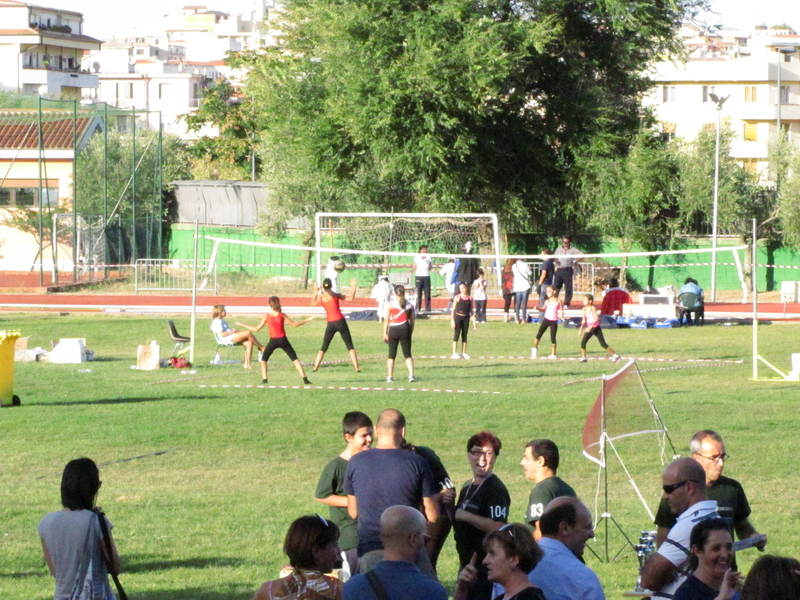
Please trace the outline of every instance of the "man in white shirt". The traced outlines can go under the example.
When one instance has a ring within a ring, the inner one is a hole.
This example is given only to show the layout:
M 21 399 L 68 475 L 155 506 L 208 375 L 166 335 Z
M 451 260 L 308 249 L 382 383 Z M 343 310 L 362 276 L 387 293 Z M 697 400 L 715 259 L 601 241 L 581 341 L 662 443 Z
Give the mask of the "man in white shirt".
M 666 499 L 673 514 L 679 515 L 677 521 L 656 553 L 649 558 L 642 569 L 642 586 L 654 591 L 653 599 L 664 598 L 671 599 L 675 591 L 686 578 L 690 555 L 690 534 L 695 525 L 702 520 L 719 517 L 717 502 L 713 500 L 707 500 L 706 489 L 706 474 L 700 463 L 692 458 L 685 457 L 668 464 L 662 475 L 663 497 Z
M 432 265 L 432 261 L 427 254 L 428 250 L 427 246 L 424 245 L 419 247 L 419 254 L 414 257 L 416 289 L 416 308 L 417 312 L 421 312 L 422 299 L 423 293 L 426 298 L 426 312 L 431 312 L 431 284 L 430 273 Z

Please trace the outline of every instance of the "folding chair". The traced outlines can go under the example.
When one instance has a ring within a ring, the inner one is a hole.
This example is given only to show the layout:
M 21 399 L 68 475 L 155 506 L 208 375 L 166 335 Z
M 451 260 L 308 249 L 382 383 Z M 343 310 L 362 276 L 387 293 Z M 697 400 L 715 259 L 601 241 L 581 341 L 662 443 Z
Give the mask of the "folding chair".
M 175 342 L 175 344 L 171 356 L 178 356 L 190 350 L 190 346 L 186 346 L 192 341 L 189 337 L 182 336 L 178 333 L 175 325 L 172 320 L 167 320 L 171 340 Z
M 691 315 L 693 312 L 695 315 L 697 325 L 704 325 L 704 306 L 702 301 L 698 295 L 689 292 L 685 292 L 679 295 L 678 299 L 679 305 L 679 322 L 682 323 L 684 314 L 687 318 L 687 324 L 692 324 Z

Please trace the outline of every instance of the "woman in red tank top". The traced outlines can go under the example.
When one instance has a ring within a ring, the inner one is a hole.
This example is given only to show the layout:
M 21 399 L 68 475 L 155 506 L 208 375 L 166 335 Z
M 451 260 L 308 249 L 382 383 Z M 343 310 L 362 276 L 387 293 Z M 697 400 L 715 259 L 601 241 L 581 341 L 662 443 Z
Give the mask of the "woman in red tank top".
M 270 334 L 270 339 L 261 356 L 260 363 L 263 384 L 268 383 L 268 367 L 267 362 L 274 351 L 279 348 L 284 350 L 307 385 L 311 383 L 306 376 L 303 366 L 296 353 L 286 336 L 284 323 L 288 323 L 294 327 L 298 327 L 314 319 L 313 316 L 301 321 L 295 321 L 282 312 L 280 301 L 277 296 L 271 296 L 269 300 L 270 311 L 255 328 L 237 321 L 236 325 L 244 327 L 254 332 L 259 332 L 266 324 Z
M 321 291 L 315 283 L 311 306 L 317 306 L 321 302 L 327 316 L 327 325 L 321 348 L 316 358 L 313 371 L 317 371 L 330 344 L 336 333 L 340 333 L 347 349 L 356 372 L 360 372 L 357 354 L 353 344 L 347 321 L 341 311 L 339 304 L 341 300 L 352 302 L 355 298 L 357 287 L 357 282 L 355 278 L 351 279 L 351 290 L 348 296 L 332 291 L 332 279 L 324 278 Z

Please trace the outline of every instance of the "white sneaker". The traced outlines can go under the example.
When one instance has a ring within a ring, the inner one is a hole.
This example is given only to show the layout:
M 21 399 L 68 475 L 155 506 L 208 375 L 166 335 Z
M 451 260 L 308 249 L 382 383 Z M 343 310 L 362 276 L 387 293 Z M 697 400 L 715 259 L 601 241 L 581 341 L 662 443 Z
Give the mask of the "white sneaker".
M 615 354 L 611 357 L 613 361 L 614 362 L 616 363 L 619 362 L 621 358 L 618 354 Z
M 461 356 L 461 358 L 466 359 L 470 359 L 471 357 L 467 353 L 463 353 Z
M 538 355 L 538 349 L 536 348 L 532 348 L 531 350 L 531 354 L 530 358 L 532 359 L 536 359 Z
M 557 356 L 554 354 L 552 354 L 548 356 L 548 359 L 557 359 Z
M 393 377 L 389 376 L 386 378 L 386 382 L 388 383 L 392 383 L 393 381 Z
M 415 375 L 411 374 L 413 375 L 409 375 L 408 380 L 410 382 L 415 382 L 416 380 L 416 379 Z
M 453 353 L 450 358 L 453 359 L 460 359 L 461 357 L 462 356 L 457 353 Z
M 581 357 L 580 359 L 579 357 L 579 362 L 584 363 L 588 362 L 586 357 Z

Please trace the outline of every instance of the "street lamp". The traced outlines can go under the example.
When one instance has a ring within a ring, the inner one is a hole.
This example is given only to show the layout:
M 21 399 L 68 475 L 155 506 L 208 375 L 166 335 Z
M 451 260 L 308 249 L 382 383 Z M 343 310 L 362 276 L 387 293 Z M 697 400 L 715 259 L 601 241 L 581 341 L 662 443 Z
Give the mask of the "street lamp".
M 716 302 L 716 276 L 717 256 L 716 251 L 717 247 L 718 227 L 718 203 L 719 181 L 720 143 L 721 115 L 722 108 L 724 104 L 731 95 L 720 97 L 713 93 L 709 93 L 709 97 L 715 103 L 718 114 L 716 133 L 715 168 L 714 180 L 713 203 L 712 238 L 712 263 L 711 286 L 711 301 Z

